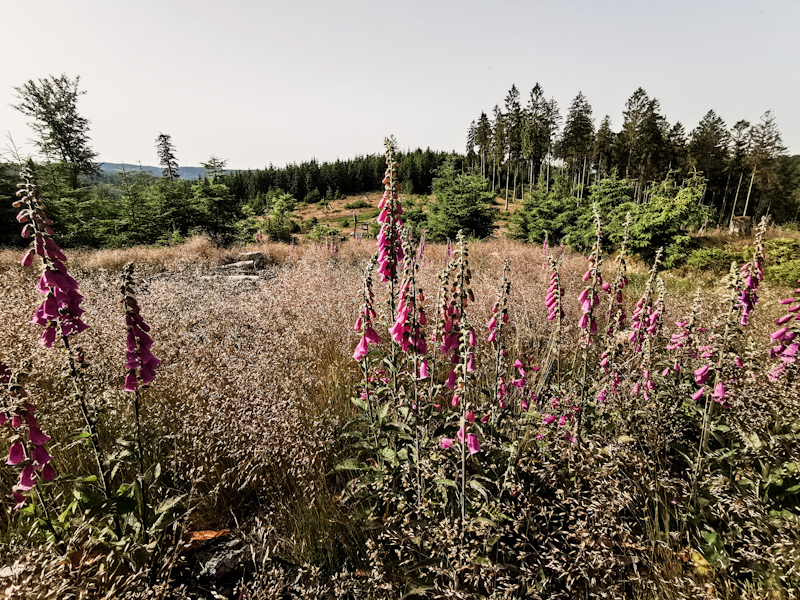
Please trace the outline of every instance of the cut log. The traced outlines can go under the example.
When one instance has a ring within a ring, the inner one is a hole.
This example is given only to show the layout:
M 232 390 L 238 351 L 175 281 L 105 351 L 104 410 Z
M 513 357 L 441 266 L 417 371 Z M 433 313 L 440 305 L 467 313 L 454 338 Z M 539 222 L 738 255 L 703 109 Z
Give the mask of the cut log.
M 248 260 L 246 261 L 241 261 L 219 266 L 219 269 L 224 270 L 234 270 L 238 269 L 249 270 L 255 270 L 255 260 Z

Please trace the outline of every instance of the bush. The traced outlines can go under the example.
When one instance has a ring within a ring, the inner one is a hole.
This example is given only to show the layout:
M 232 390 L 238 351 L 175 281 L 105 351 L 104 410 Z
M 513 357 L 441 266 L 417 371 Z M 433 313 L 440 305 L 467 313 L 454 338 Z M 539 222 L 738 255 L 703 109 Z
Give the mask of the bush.
M 686 261 L 687 266 L 699 269 L 709 269 L 717 271 L 728 271 L 730 267 L 731 262 L 743 260 L 742 252 L 716 248 L 705 248 L 693 251 Z
M 319 223 L 312 228 L 308 235 L 308 238 L 314 241 L 320 241 L 325 238 L 331 236 L 339 236 L 339 230 L 324 223 Z
M 344 209 L 354 209 L 367 208 L 371 208 L 371 205 L 363 199 L 359 199 L 355 201 L 344 205 Z
M 431 205 L 427 220 L 429 238 L 437 242 L 455 238 L 459 230 L 463 230 L 465 234 L 480 238 L 487 237 L 493 230 L 493 224 L 498 211 L 490 206 L 493 195 L 486 180 L 476 174 L 456 173 L 453 159 L 449 158 L 438 171 L 439 177 L 434 180 L 433 188 L 436 199 Z

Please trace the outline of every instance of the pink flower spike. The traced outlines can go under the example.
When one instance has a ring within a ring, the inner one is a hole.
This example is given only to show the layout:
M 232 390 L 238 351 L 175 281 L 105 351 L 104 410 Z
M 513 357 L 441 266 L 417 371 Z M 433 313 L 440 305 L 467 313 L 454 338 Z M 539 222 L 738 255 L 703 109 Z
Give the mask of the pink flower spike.
M 466 444 L 469 451 L 470 455 L 474 455 L 480 451 L 480 443 L 478 439 L 476 434 L 468 434 L 466 437 Z
M 448 449 L 452 448 L 454 445 L 454 439 L 452 438 L 441 438 L 440 443 L 441 448 L 445 450 Z
M 16 465 L 24 461 L 25 457 L 24 451 L 24 447 L 20 441 L 16 441 L 15 443 L 11 445 L 8 458 L 6 462 L 7 465 Z

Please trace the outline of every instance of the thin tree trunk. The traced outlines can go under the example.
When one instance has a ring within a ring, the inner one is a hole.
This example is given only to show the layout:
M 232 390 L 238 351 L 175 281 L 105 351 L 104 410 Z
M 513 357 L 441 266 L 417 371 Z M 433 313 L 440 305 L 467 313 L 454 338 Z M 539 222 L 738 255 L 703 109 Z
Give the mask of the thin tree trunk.
M 547 174 L 546 187 L 546 191 L 549 192 L 550 172 L 550 160 L 548 155 L 547 164 Z
M 731 172 L 729 170 L 723 195 L 723 199 L 722 206 L 720 212 L 720 216 L 718 220 L 718 226 L 720 225 L 721 221 L 724 217 L 724 214 L 727 203 L 727 193 L 729 185 Z
M 580 187 L 581 185 L 580 194 L 580 198 L 583 199 L 584 193 L 584 182 L 586 174 L 586 166 L 587 160 L 585 156 L 584 158 L 583 169 L 581 174 L 581 178 Z
M 749 187 L 745 206 L 744 211 L 742 216 L 746 216 L 747 210 L 752 189 L 756 170 L 754 169 L 751 176 L 751 181 Z
M 738 197 L 740 189 L 743 176 L 743 171 L 740 175 L 740 179 L 737 188 L 733 205 L 731 209 L 731 213 L 729 223 L 729 229 L 732 228 L 732 222 L 734 217 L 735 211 L 736 206 L 738 201 Z
M 505 210 L 508 211 L 509 203 L 508 196 L 509 192 L 509 188 L 510 170 L 507 165 L 506 171 L 507 171 L 506 189 L 505 198 Z
M 518 174 L 518 164 L 519 163 L 515 164 L 515 171 L 514 184 L 513 191 L 512 202 L 516 202 L 516 186 Z

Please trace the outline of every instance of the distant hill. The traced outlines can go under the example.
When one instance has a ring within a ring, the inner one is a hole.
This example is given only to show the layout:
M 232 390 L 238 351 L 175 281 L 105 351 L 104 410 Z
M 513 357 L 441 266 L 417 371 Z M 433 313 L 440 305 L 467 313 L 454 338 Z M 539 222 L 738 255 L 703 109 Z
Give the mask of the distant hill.
M 110 163 L 104 162 L 99 164 L 102 172 L 107 174 L 120 173 L 123 169 L 127 171 L 142 171 L 151 173 L 156 177 L 160 177 L 163 171 L 163 167 L 127 164 L 128 163 Z M 190 167 L 180 166 L 178 172 L 181 179 L 190 180 L 195 180 L 204 176 L 204 169 L 201 167 Z M 235 171 L 229 170 L 225 173 L 232 173 Z

